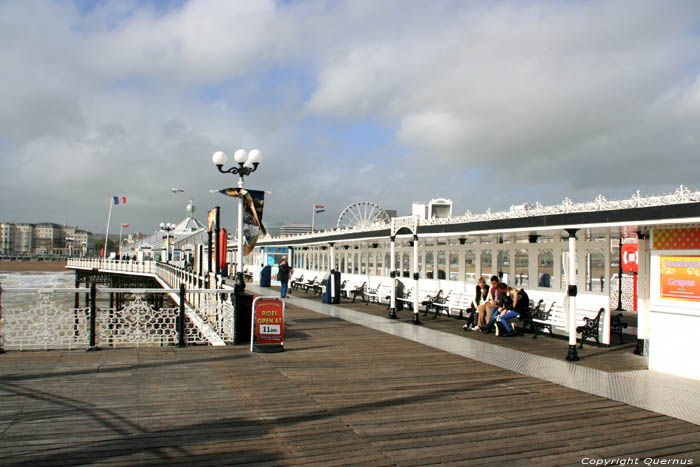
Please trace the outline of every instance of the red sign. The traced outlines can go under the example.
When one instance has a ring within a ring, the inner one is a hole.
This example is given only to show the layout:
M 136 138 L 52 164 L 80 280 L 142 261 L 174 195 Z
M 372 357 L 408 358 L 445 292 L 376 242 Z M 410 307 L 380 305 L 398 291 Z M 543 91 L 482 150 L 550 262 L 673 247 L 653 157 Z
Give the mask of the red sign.
M 256 298 L 253 304 L 254 326 L 257 344 L 271 344 L 284 345 L 284 304 L 280 299 L 274 298 Z
M 622 259 L 622 268 L 624 272 L 638 273 L 638 243 L 627 243 L 622 245 L 622 249 L 621 253 Z

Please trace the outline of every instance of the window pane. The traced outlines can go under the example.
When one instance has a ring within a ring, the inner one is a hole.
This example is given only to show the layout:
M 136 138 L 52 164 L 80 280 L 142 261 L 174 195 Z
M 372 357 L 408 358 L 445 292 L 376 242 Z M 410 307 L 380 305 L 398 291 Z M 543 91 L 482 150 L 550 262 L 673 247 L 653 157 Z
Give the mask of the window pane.
M 475 274 L 476 268 L 476 253 L 472 250 L 467 250 L 465 257 L 465 279 L 468 281 L 475 282 L 476 280 Z
M 516 252 L 515 259 L 515 285 L 521 288 L 529 286 L 529 257 L 527 251 L 521 249 Z
M 603 293 L 605 290 L 605 257 L 603 251 L 599 250 L 593 250 L 587 255 L 586 274 L 586 291 Z
M 457 251 L 450 251 L 449 256 L 449 280 L 453 280 L 457 281 L 460 280 L 459 273 L 459 257 Z
M 552 288 L 553 264 L 553 254 L 551 250 L 541 250 L 538 255 L 538 287 L 545 288 Z
M 481 276 L 487 278 L 491 276 L 493 272 L 492 265 L 493 267 L 492 259 L 492 255 L 490 250 L 483 250 L 481 254 L 480 266 L 481 270 Z

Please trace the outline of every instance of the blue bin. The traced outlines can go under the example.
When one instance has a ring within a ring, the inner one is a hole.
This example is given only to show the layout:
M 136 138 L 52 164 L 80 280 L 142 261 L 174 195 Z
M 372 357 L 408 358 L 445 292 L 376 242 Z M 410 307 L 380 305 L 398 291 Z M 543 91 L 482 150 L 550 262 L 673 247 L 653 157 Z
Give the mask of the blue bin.
M 260 273 L 260 287 L 270 287 L 271 285 L 271 266 L 268 265 L 263 267 Z

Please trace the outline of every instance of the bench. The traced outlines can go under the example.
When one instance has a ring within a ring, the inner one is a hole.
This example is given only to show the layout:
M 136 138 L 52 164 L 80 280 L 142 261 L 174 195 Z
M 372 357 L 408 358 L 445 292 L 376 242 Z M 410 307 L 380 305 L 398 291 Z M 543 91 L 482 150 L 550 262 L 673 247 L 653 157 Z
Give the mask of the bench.
M 531 321 L 534 332 L 533 339 L 536 339 L 541 332 L 548 330 L 551 336 L 554 336 L 552 326 L 561 327 L 566 327 L 566 310 L 560 305 L 555 302 L 550 303 L 548 307 L 544 301 L 542 308 L 532 315 L 530 322 Z
M 424 313 L 424 317 L 430 312 L 431 308 L 434 308 L 436 304 L 442 304 L 446 302 L 447 297 L 443 295 L 443 290 L 439 290 L 434 294 L 427 294 L 423 300 L 419 300 L 419 303 L 425 308 Z M 435 312 L 434 318 L 437 318 L 439 311 L 436 307 Z
M 409 309 L 412 308 L 413 304 L 413 300 L 412 296 L 413 292 L 413 288 L 409 287 L 405 287 L 404 292 L 402 297 L 397 297 L 396 300 L 400 302 L 406 304 Z
M 580 326 L 576 327 L 576 334 L 581 333 L 581 339 L 580 348 L 583 348 L 584 341 L 588 338 L 594 338 L 596 342 L 598 347 L 600 347 L 599 334 L 600 325 L 600 321 L 601 317 L 605 311 L 604 307 L 600 309 L 597 313 L 595 318 L 583 317 L 584 324 Z
M 361 295 L 363 301 L 367 301 L 365 293 L 366 281 L 361 284 L 354 284 L 347 282 L 343 287 L 342 286 L 340 291 L 341 295 L 348 299 L 352 298 L 353 303 L 355 303 L 356 298 Z
M 434 303 L 433 305 L 436 309 L 436 316 L 439 311 L 444 310 L 449 318 L 451 315 L 451 311 L 455 310 L 459 310 L 460 314 L 459 318 L 463 318 L 463 313 L 471 307 L 472 300 L 472 296 L 466 293 L 460 292 L 450 292 L 442 303 Z
M 370 302 L 375 302 L 380 305 L 382 300 L 390 301 L 391 297 L 391 287 L 385 284 L 381 284 L 373 289 L 368 289 L 365 295 L 367 299 L 366 301 L 366 305 L 369 305 Z
M 301 286 L 304 282 L 304 277 L 305 276 L 301 275 L 300 276 L 293 278 L 292 278 L 290 286 L 292 290 L 295 290 L 301 287 Z
M 526 316 L 521 316 L 520 318 L 522 322 L 522 334 L 529 328 L 530 332 L 534 333 L 535 331 L 534 325 L 532 319 L 540 313 L 544 309 L 545 303 L 543 299 L 538 300 L 536 304 L 533 299 L 529 299 L 528 310 Z

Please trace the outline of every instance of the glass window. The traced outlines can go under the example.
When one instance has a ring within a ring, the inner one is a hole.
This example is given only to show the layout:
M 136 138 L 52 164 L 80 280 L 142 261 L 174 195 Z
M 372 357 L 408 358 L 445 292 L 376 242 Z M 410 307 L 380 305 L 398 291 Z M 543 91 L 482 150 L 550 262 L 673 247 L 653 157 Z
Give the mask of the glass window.
M 538 287 L 545 288 L 552 288 L 553 270 L 553 254 L 551 250 L 541 250 L 538 255 Z
M 456 281 L 460 280 L 459 273 L 459 258 L 458 251 L 450 251 L 449 256 L 449 280 L 453 280 Z
M 359 253 L 355 253 L 354 255 L 353 268 L 353 273 L 357 274 L 359 273 L 358 254 Z
M 516 252 L 515 257 L 515 285 L 521 288 L 529 286 L 529 256 L 527 250 L 521 249 Z
M 597 292 L 601 293 L 605 292 L 605 257 L 602 250 L 593 250 L 587 255 L 586 274 L 586 291 L 593 292 Z
M 363 275 L 367 273 L 367 256 L 366 252 L 361 254 L 360 265 L 360 274 L 364 274 Z
M 486 277 L 488 283 L 488 278 L 493 274 L 493 270 L 492 255 L 490 250 L 483 250 L 481 254 L 480 262 L 481 274 L 482 277 Z
M 391 260 L 390 253 L 386 252 L 388 253 L 385 253 L 384 262 L 385 268 L 384 266 L 385 271 L 384 275 L 389 277 L 389 273 L 391 268 Z M 396 256 L 399 256 L 398 255 L 395 251 L 395 259 L 396 261 Z
M 425 254 L 425 278 L 431 279 L 435 278 L 434 273 L 434 255 L 432 251 L 427 251 Z
M 419 274 L 419 278 L 420 277 L 426 278 L 425 277 L 422 273 L 423 273 L 423 256 L 424 255 L 420 254 L 418 256 L 418 265 L 416 269 L 416 270 Z
M 402 276 L 405 277 L 409 277 L 411 268 L 410 265 L 410 257 L 409 253 L 405 252 L 407 253 L 403 253 L 402 259 L 403 263 L 403 272 Z
M 374 252 L 371 251 L 367 254 L 368 258 L 368 263 L 367 274 L 371 275 L 375 274 L 375 256 Z
M 437 260 L 438 265 L 437 266 L 437 278 L 441 280 L 447 279 L 447 275 L 446 252 L 443 250 L 439 250 Z
M 498 253 L 498 268 L 497 266 L 498 275 L 502 281 L 507 283 L 511 282 L 511 278 L 509 276 L 511 267 L 510 260 L 510 255 L 508 250 L 500 250 Z
M 476 253 L 472 250 L 468 250 L 465 255 L 465 280 L 475 282 L 476 280 L 475 274 L 476 270 Z

